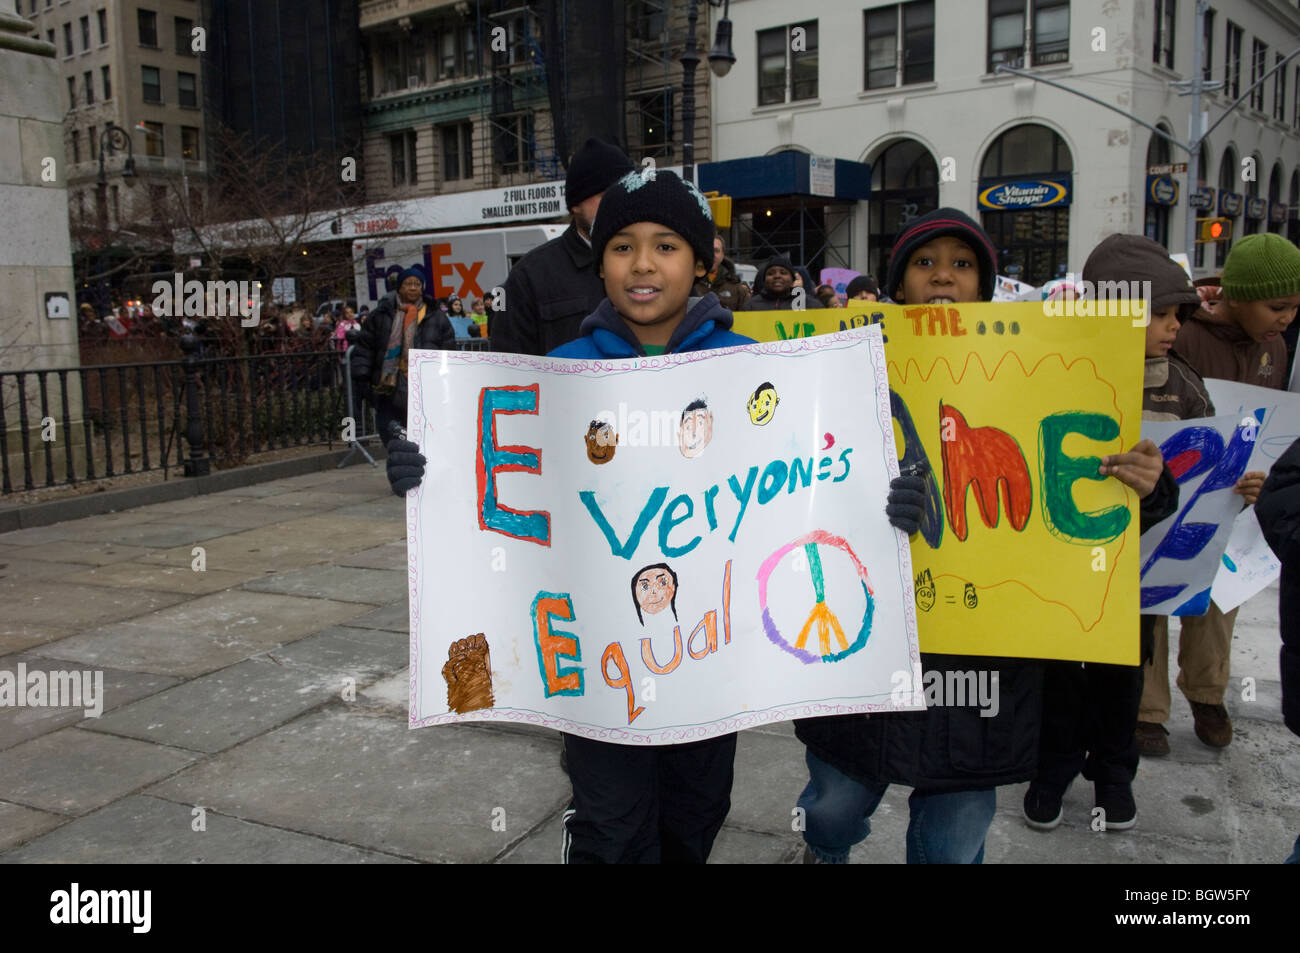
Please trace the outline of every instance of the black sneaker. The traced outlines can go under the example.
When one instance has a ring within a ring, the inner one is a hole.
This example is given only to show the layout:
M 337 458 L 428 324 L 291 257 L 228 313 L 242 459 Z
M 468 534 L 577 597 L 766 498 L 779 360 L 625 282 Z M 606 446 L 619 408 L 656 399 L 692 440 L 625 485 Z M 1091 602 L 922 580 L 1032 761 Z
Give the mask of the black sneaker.
M 1036 830 L 1049 831 L 1058 826 L 1062 818 L 1062 805 L 1063 791 L 1033 781 L 1025 795 L 1023 805 L 1023 815 L 1029 827 Z
M 1095 788 L 1095 806 L 1104 810 L 1104 831 L 1125 831 L 1135 826 L 1137 811 L 1130 784 L 1112 784 L 1104 785 L 1098 784 Z

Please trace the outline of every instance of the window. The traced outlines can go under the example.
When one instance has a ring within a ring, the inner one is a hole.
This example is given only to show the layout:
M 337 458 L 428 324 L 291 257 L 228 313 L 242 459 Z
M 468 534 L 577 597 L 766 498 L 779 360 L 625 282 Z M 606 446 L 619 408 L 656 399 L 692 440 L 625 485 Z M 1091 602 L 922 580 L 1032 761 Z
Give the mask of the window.
M 660 42 L 667 29 L 667 12 L 664 6 L 651 0 L 633 0 L 628 17 L 631 27 L 631 34 L 634 39 L 644 42 Z
M 73 50 L 72 27 L 71 22 L 63 24 L 64 53 L 65 57 L 69 57 L 73 55 Z
M 97 159 L 97 151 L 99 143 L 99 135 L 97 126 L 91 125 L 88 130 L 88 137 L 89 156 L 92 161 Z
M 75 77 L 68 77 L 66 81 L 68 86 L 70 109 L 76 109 L 77 103 Z
M 1207 9 L 1203 21 L 1203 78 L 1205 82 L 1211 82 L 1213 73 L 1213 38 L 1214 34 L 1213 25 L 1215 13 L 1214 9 Z
M 1285 77 L 1285 70 L 1281 68 L 1284 57 L 1280 54 L 1275 54 L 1274 93 L 1273 116 L 1274 120 L 1280 123 L 1284 123 L 1286 114 L 1285 101 L 1286 88 Z
M 1294 101 L 1293 128 L 1300 132 L 1300 67 L 1296 67 L 1294 74 L 1295 79 L 1294 86 Z
M 145 122 L 141 124 L 146 128 L 145 137 L 145 154 L 148 156 L 165 157 L 165 152 L 164 126 L 159 123 Z
M 473 127 L 471 122 L 464 122 L 440 127 L 443 165 L 443 181 L 453 181 L 473 178 L 472 149 L 472 141 Z
M 1036 66 L 1069 61 L 1069 0 L 1033 0 L 1033 50 L 1032 63 Z
M 637 159 L 647 156 L 665 158 L 672 155 L 674 92 L 672 88 L 665 88 L 639 95 L 636 100 L 637 110 L 634 128 L 637 132 L 639 147 Z
M 107 18 L 106 9 L 99 9 L 97 12 L 97 18 L 99 38 L 100 45 L 104 45 L 108 43 L 107 36 Z
M 934 0 L 889 6 L 865 11 L 866 63 L 864 85 L 867 90 L 934 81 Z
M 141 46 L 153 48 L 157 48 L 157 16 L 154 11 L 139 9 L 137 15 L 139 42 Z
M 161 104 L 162 102 L 160 69 L 143 65 L 142 70 L 143 100 L 148 103 Z
M 193 19 L 174 17 L 174 39 L 176 52 L 181 55 L 193 55 L 192 42 Z
M 88 16 L 82 16 L 79 21 L 83 52 L 89 50 L 90 46 L 90 24 Z
M 191 73 L 178 72 L 178 102 L 180 106 L 197 107 L 196 75 Z
M 55 32 L 52 28 L 47 30 L 46 37 L 47 41 L 51 46 L 55 46 Z
M 1259 81 L 1266 72 L 1268 46 L 1257 39 L 1252 39 L 1252 57 L 1250 78 L 1252 85 Z M 1251 90 L 1249 96 L 1249 104 L 1251 108 L 1260 111 L 1264 111 L 1264 85 L 1260 84 Z
M 1226 42 L 1225 85 L 1224 89 L 1227 95 L 1234 101 L 1240 97 L 1240 73 L 1243 30 L 1231 21 L 1227 21 L 1226 32 Z M 1222 243 L 1218 243 L 1221 248 Z
M 111 99 L 112 94 L 111 90 L 110 67 L 107 65 L 101 67 L 101 77 L 103 96 L 105 100 Z
M 988 55 L 988 70 L 991 74 L 1000 64 L 1018 68 L 1024 65 L 1026 10 L 1025 0 L 989 0 Z
M 416 135 L 412 129 L 404 132 L 388 136 L 391 160 L 392 184 L 395 187 L 407 184 L 416 185 Z
M 184 159 L 198 161 L 200 157 L 200 130 L 196 127 L 181 126 L 181 154 Z
M 87 105 L 94 104 L 93 78 L 93 74 L 90 70 L 83 73 L 84 98 Z
M 534 156 L 533 116 L 530 112 L 511 115 L 494 117 L 496 157 L 502 172 L 511 173 L 532 171 Z
M 154 224 L 160 226 L 165 225 L 169 217 L 166 210 L 167 198 L 166 186 L 160 185 L 149 185 L 149 197 L 151 209 L 151 217 Z
M 73 130 L 71 133 L 71 141 L 73 160 L 74 163 L 78 163 L 81 161 L 80 148 L 80 130 Z
M 818 21 L 812 20 L 796 24 L 758 32 L 758 105 L 764 105 L 817 98 L 818 93 Z
M 382 74 L 384 78 L 383 93 L 389 93 L 422 86 L 426 83 L 426 71 L 424 50 L 422 41 L 411 38 L 391 38 L 380 42 L 379 53 L 382 63 Z M 452 38 L 454 44 L 455 34 L 446 34 Z
M 1153 61 L 1170 69 L 1174 69 L 1174 39 L 1176 27 L 1176 0 L 1154 0 L 1155 16 L 1154 20 L 1155 28 L 1153 50 Z

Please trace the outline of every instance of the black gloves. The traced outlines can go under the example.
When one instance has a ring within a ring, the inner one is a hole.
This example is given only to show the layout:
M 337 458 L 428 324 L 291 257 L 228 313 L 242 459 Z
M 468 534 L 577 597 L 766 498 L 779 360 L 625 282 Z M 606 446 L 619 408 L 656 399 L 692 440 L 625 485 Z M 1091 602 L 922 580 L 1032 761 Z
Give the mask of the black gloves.
M 393 492 L 397 495 L 402 496 L 421 483 L 424 473 L 426 459 L 419 451 L 418 445 L 411 441 L 395 437 L 387 445 L 387 473 Z
M 892 525 L 910 535 L 915 534 L 919 529 L 924 513 L 924 506 L 926 485 L 923 473 L 916 475 L 903 475 L 891 480 L 886 512 Z

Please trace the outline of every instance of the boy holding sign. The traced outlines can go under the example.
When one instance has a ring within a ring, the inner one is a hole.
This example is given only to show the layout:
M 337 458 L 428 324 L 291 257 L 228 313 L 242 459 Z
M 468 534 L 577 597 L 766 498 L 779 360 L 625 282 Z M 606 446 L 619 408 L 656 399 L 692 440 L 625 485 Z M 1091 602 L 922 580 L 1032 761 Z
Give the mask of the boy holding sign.
M 632 357 L 714 349 L 754 343 L 731 331 L 732 315 L 711 292 L 698 299 L 691 296 L 696 279 L 705 275 L 713 255 L 714 226 L 706 199 L 692 186 L 670 172 L 652 169 L 628 175 L 606 190 L 592 228 L 592 249 L 607 296 L 581 326 L 581 337 L 550 352 L 551 357 L 605 361 Z M 705 862 L 729 809 L 736 739 L 733 733 L 698 742 L 645 747 L 604 742 L 565 734 L 564 741 L 574 798 L 564 818 L 564 857 L 567 862 L 624 863 Z M 674 610 L 677 576 L 667 564 L 659 563 L 642 568 L 631 581 L 638 618 Z M 420 483 L 426 462 L 414 443 L 402 440 L 389 443 L 388 472 L 394 491 L 402 495 Z M 920 521 L 920 509 L 897 496 L 908 488 L 919 498 L 919 479 L 899 478 L 890 497 L 891 521 L 911 533 Z

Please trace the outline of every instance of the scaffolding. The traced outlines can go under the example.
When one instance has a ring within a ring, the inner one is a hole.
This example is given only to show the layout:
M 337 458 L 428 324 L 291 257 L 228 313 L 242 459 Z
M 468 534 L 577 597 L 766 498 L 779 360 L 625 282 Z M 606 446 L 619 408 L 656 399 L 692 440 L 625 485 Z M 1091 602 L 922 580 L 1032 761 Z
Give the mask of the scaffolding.
M 674 76 L 674 47 L 670 0 L 634 0 L 629 4 L 627 53 L 630 63 L 627 102 L 628 111 L 629 153 L 635 162 L 647 156 L 671 161 L 678 157 L 673 143 L 678 124 L 674 111 L 679 104 L 676 93 L 680 85 L 680 76 Z

